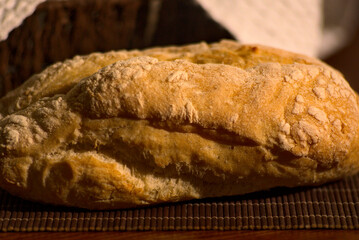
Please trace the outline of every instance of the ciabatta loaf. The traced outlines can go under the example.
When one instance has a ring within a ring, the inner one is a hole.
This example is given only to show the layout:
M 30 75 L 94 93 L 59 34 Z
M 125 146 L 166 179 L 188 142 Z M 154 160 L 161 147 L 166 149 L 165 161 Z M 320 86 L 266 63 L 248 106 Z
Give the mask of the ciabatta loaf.
M 48 203 L 94 209 L 123 208 L 165 202 L 242 194 L 282 186 L 289 187 L 320 184 L 357 173 L 359 169 L 358 98 L 340 73 L 316 59 L 263 46 L 249 46 L 230 41 L 224 41 L 208 45 L 204 43 L 180 47 L 156 48 L 143 51 L 124 51 L 84 56 L 53 65 L 4 97 L 0 101 L 0 111 L 3 117 L 0 121 L 0 186 L 11 193 L 24 198 Z

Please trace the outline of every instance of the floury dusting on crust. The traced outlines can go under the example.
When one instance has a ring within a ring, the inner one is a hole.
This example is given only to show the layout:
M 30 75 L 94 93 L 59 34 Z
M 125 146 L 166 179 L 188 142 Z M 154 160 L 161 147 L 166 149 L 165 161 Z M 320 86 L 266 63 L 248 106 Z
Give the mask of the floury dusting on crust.
M 21 87 L 11 92 L 0 100 L 0 111 L 3 116 L 0 120 L 0 187 L 20 197 L 48 203 L 97 209 L 108 209 L 130 207 L 164 202 L 242 194 L 282 186 L 316 185 L 356 173 L 359 169 L 358 130 L 359 114 L 356 94 L 338 72 L 317 60 L 300 55 L 262 46 L 245 46 L 229 40 L 208 45 L 204 43 L 180 47 L 155 48 L 142 51 L 122 51 L 78 57 L 51 66 L 42 73 L 32 77 Z

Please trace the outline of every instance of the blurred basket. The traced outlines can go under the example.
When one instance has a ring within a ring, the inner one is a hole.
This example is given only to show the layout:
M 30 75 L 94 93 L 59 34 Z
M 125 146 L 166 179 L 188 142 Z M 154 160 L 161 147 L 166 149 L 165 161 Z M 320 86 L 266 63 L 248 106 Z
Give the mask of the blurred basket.
M 31 16 L 25 19 L 21 26 L 12 31 L 5 41 L 0 42 L 0 97 L 12 89 L 18 86 L 33 74 L 39 72 L 47 66 L 55 62 L 64 60 L 73 56 L 87 54 L 97 51 L 106 51 L 119 49 L 143 48 L 155 45 L 182 44 L 201 41 L 216 41 L 222 38 L 233 38 L 230 34 L 214 21 L 210 19 L 202 8 L 191 0 L 66 0 L 62 1 L 47 1 L 39 5 Z

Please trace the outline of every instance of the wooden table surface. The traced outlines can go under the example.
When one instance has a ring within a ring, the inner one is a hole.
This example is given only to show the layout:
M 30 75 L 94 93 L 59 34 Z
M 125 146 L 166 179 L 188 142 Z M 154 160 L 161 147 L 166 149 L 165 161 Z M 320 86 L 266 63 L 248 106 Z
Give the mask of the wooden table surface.
M 150 240 L 174 239 L 185 240 L 204 239 L 208 240 L 217 239 L 221 239 L 225 240 L 232 239 L 238 239 L 242 238 L 247 240 L 256 239 L 261 239 L 302 240 L 314 240 L 318 239 L 333 240 L 355 240 L 359 239 L 359 230 L 284 230 L 248 231 L 243 230 L 239 231 L 166 231 L 133 232 L 76 232 L 72 233 L 56 232 L 43 232 L 21 233 L 0 233 L 0 239 L 14 240 L 17 239 L 34 239 L 38 240 L 57 239 L 64 239 L 75 240 L 89 239 L 93 240 L 112 239 L 120 240 L 122 239 L 135 240 L 139 239 L 144 240 Z

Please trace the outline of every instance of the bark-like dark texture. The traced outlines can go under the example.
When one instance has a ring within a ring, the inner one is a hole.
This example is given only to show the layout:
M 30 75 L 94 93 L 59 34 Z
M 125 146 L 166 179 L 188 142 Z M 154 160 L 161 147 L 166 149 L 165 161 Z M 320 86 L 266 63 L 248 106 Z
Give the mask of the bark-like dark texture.
M 183 44 L 192 42 L 205 41 L 213 42 L 223 38 L 232 38 L 232 36 L 218 24 L 209 18 L 204 10 L 191 0 L 68 0 L 66 1 L 48 1 L 39 5 L 34 13 L 24 21 L 22 25 L 12 31 L 5 41 L 0 42 L 0 96 L 18 86 L 32 75 L 39 72 L 52 63 L 70 58 L 76 55 L 88 54 L 97 51 L 101 52 L 119 49 L 143 48 L 158 45 Z M 151 26 L 150 15 L 152 10 L 151 6 L 155 1 L 160 5 L 158 14 L 154 14 L 157 19 L 155 26 Z M 153 31 L 148 31 L 149 26 Z

